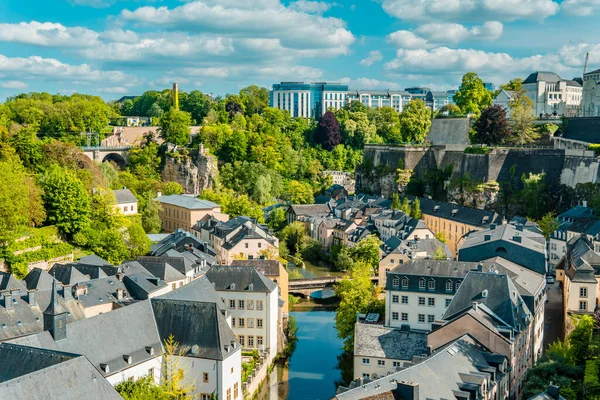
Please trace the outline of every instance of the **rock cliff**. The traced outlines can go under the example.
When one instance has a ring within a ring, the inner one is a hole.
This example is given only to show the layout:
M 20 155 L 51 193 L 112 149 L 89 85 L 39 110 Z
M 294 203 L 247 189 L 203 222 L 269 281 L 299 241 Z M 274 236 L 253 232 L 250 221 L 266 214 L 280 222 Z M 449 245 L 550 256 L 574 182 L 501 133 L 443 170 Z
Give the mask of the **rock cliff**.
M 187 155 L 179 153 L 166 153 L 165 160 L 161 174 L 163 181 L 173 181 L 181 184 L 186 194 L 199 194 L 205 189 L 212 188 L 215 180 L 218 174 L 217 160 L 215 157 L 208 154 L 201 148 L 200 151 Z

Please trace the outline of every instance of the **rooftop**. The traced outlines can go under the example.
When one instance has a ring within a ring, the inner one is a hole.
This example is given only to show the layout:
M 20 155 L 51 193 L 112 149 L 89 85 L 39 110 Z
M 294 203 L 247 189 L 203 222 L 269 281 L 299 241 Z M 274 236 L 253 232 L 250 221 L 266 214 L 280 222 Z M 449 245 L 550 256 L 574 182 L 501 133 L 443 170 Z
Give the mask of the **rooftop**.
M 385 327 L 381 325 L 364 323 L 357 323 L 355 329 L 355 339 L 354 356 L 365 356 L 401 360 L 411 361 L 414 356 L 427 355 L 427 333 L 421 332 L 414 332 Z
M 192 210 L 210 210 L 221 207 L 217 204 L 207 200 L 202 200 L 192 195 L 180 195 L 175 194 L 166 196 L 161 196 L 157 199 L 162 203 L 172 205 Z
M 129 189 L 126 188 L 118 190 L 113 190 L 117 204 L 122 204 L 137 203 L 137 199 L 133 193 L 129 190 Z
M 242 266 L 214 266 L 207 271 L 206 276 L 213 285 L 216 291 L 228 291 L 270 293 L 277 289 L 277 285 L 254 267 Z

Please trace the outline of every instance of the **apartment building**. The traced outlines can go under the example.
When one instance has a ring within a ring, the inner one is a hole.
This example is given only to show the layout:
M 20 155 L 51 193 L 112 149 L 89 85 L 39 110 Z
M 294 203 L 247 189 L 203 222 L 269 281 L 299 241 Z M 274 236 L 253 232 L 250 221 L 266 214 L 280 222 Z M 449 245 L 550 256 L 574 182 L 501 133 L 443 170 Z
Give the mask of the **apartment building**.
M 425 100 L 426 104 L 432 111 L 436 111 L 446 105 L 450 103 L 448 96 L 446 91 L 429 91 L 426 95 Z
M 278 325 L 279 296 L 277 285 L 254 267 L 222 266 L 211 267 L 205 276 L 213 284 L 214 288 L 225 304 L 227 310 L 232 316 L 231 327 L 239 342 L 244 349 L 257 349 L 265 354 L 268 362 L 272 361 L 278 351 Z
M 347 95 L 347 102 L 348 104 L 354 101 L 359 102 L 369 108 L 391 107 L 398 113 L 402 112 L 403 108 L 403 96 L 409 96 L 410 94 L 404 91 L 382 90 L 350 90 Z
M 132 215 L 136 215 L 138 211 L 138 201 L 134 194 L 128 189 L 124 188 L 125 189 L 115 190 L 113 192 L 115 197 L 116 203 L 115 208 L 122 214 L 126 216 Z
M 600 116 L 600 68 L 583 74 L 583 92 L 582 111 L 581 116 L 586 117 L 593 117 Z
M 229 221 L 229 216 L 221 212 L 220 205 L 207 200 L 202 200 L 192 195 L 171 195 L 167 196 L 160 196 L 156 199 L 161 203 L 162 209 L 160 215 L 162 223 L 162 231 L 171 232 L 181 229 L 186 231 L 190 231 L 197 221 L 208 215 L 220 221 Z
M 575 117 L 580 115 L 583 98 L 583 89 L 581 84 L 574 80 L 567 80 L 563 79 L 557 74 L 553 72 L 543 71 L 538 71 L 530 74 L 523 82 L 523 87 L 528 97 L 533 101 L 533 113 L 535 117 L 542 117 L 548 115 Z
M 274 84 L 270 93 L 270 107 L 288 111 L 291 117 L 296 117 L 313 118 L 318 119 L 331 108 L 338 110 L 345 106 L 347 100 L 348 86 L 340 83 L 333 83 L 321 82 L 315 83 L 293 82 L 282 82 L 278 84 Z
M 278 254 L 279 243 L 277 238 L 270 233 L 266 225 L 257 223 L 256 220 L 245 216 L 240 216 L 226 222 L 223 222 L 211 216 L 207 215 L 194 226 L 192 230 L 195 235 L 203 241 L 207 242 L 216 252 L 218 263 L 222 265 L 229 265 L 235 259 L 247 259 L 260 258 L 266 252 L 274 252 Z
M 428 239 L 434 237 L 434 233 L 428 228 L 423 220 L 413 218 L 399 210 L 384 210 L 379 214 L 372 217 L 372 221 L 379 233 L 382 241 L 386 241 L 392 237 L 397 237 L 404 240 L 421 239 Z
M 230 266 L 249 266 L 255 268 L 278 285 L 280 301 L 283 301 L 282 312 L 286 315 L 289 311 L 288 297 L 289 291 L 289 278 L 288 273 L 283 263 L 278 260 L 258 259 L 254 259 L 250 260 L 233 260 Z
M 497 222 L 500 218 L 495 212 L 462 206 L 455 204 L 437 201 L 425 198 L 419 198 L 422 215 L 422 219 L 427 227 L 435 234 L 443 234 L 447 244 L 453 254 L 457 254 L 459 241 L 467 233 L 484 229 Z
M 594 217 L 594 213 L 593 209 L 587 207 L 587 203 L 583 201 L 583 204 L 574 207 L 557 216 L 557 221 L 560 225 L 551 235 L 549 239 L 549 265 L 554 266 L 566 255 L 567 247 L 567 242 L 575 236 L 579 236 L 582 232 L 588 231 L 594 224 L 597 221 Z M 570 229 L 575 223 L 574 230 Z

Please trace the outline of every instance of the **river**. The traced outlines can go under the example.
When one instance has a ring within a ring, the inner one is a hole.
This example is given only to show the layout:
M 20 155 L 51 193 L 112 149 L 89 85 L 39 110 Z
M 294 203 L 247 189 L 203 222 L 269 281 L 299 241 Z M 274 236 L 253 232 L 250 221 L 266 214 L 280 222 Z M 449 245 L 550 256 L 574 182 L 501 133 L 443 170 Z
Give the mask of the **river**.
M 342 342 L 337 337 L 337 332 L 334 325 L 335 312 L 329 311 L 313 311 L 309 312 L 291 312 L 290 315 L 296 319 L 298 330 L 297 334 L 298 340 L 296 348 L 289 362 L 289 366 L 278 365 L 273 371 L 263 386 L 261 393 L 257 396 L 257 400 L 326 400 L 335 395 L 337 382 L 341 379 L 341 371 L 337 369 L 338 357 L 341 353 Z

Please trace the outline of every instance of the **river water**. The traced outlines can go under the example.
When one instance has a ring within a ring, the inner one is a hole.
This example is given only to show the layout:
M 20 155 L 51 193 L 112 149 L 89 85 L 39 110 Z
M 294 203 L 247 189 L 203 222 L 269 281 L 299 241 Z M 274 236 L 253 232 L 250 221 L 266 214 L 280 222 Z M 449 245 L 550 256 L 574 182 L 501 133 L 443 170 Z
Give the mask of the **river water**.
M 278 365 L 265 382 L 257 400 L 323 400 L 330 399 L 336 392 L 337 383 L 341 378 L 341 372 L 337 367 L 338 361 L 337 357 L 341 354 L 342 343 L 337 337 L 337 332 L 334 325 L 335 311 L 312 311 L 308 312 L 291 312 L 290 315 L 296 319 L 298 330 L 297 334 L 298 340 L 296 348 L 289 362 L 289 366 Z

